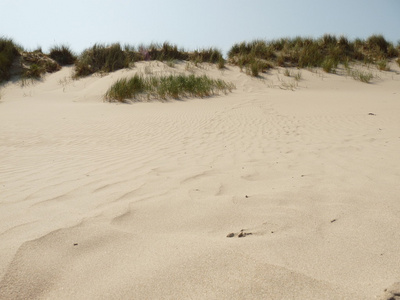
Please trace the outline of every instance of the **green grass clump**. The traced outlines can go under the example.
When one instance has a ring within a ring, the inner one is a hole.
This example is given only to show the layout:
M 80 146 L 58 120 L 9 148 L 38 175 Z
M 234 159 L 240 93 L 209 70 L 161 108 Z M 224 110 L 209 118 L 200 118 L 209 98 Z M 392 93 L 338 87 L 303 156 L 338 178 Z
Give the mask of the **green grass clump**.
M 291 77 L 293 77 L 295 81 L 300 81 L 302 77 L 302 75 L 301 71 L 299 71 L 296 73 L 294 73 L 288 69 L 285 69 L 284 74 L 283 72 L 284 76 Z
M 365 83 L 369 83 L 374 76 L 373 75 L 373 74 L 360 71 L 354 71 L 350 73 L 355 80 L 358 80 Z
M 220 70 L 225 68 L 225 59 L 221 56 L 218 60 L 217 66 Z
M 249 65 L 247 65 L 246 69 L 246 73 L 254 77 L 258 77 L 260 73 L 264 72 L 265 70 L 269 68 L 269 65 L 265 62 L 261 60 L 259 60 L 253 59 L 255 60 L 251 61 Z
M 328 58 L 323 61 L 321 67 L 322 65 L 323 70 L 328 73 L 335 73 L 336 71 L 337 65 L 338 65 L 336 61 L 332 58 Z
M 154 76 L 145 77 L 137 74 L 129 79 L 125 78 L 121 79 L 116 82 L 109 88 L 104 97 L 106 101 L 115 102 L 113 101 L 123 102 L 127 99 L 139 100 L 148 99 L 160 99 L 165 100 L 170 98 L 177 99 L 187 97 L 198 97 L 203 98 L 218 94 L 220 92 L 226 93 L 231 91 L 234 87 L 233 85 L 218 79 L 212 79 L 206 76 L 184 75 Z
M 59 64 L 62 66 L 67 65 L 73 65 L 76 59 L 76 56 L 68 46 L 64 45 L 55 45 L 57 46 L 53 46 L 50 50 L 49 56 Z
M 223 55 L 222 55 L 221 51 L 215 48 L 209 48 L 207 49 L 202 49 L 189 53 L 189 60 L 190 60 L 196 63 L 210 63 L 217 64 L 221 65 L 222 61 L 224 63 Z
M 110 72 L 125 68 L 129 66 L 129 58 L 126 52 L 123 51 L 119 43 L 107 46 L 105 45 L 96 44 L 91 48 L 87 49 L 79 56 L 75 62 L 75 77 L 87 76 L 94 73 L 99 72 Z
M 172 60 L 187 60 L 188 58 L 188 53 L 186 52 L 182 49 L 178 49 L 177 45 L 170 44 L 169 42 L 165 42 L 161 45 L 155 44 L 151 44 L 151 45 L 141 50 L 148 54 L 148 59 L 151 60 L 167 61 Z
M 382 35 L 372 35 L 366 40 L 366 44 L 368 48 L 374 51 L 384 53 L 382 54 L 387 54 L 388 50 L 389 43 L 386 40 Z
M 382 71 L 388 71 L 390 70 L 390 66 L 389 68 L 387 60 L 384 59 L 377 62 L 377 68 Z
M 45 67 L 35 63 L 32 63 L 29 68 L 24 71 L 22 75 L 25 79 L 29 78 L 30 79 L 40 79 L 42 75 L 42 74 L 46 73 L 46 71 Z
M 14 43 L 11 39 L 4 38 L 0 37 L 0 82 L 4 81 L 9 79 L 11 74 L 10 75 L 11 68 L 15 58 L 19 56 L 20 55 L 16 45 Z

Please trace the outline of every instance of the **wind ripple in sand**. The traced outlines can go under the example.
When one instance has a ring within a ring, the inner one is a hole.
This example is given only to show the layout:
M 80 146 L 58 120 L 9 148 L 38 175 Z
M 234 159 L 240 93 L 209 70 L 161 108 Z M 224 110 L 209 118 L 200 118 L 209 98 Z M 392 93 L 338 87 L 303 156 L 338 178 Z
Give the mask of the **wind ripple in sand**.
M 213 70 L 196 70 L 234 81 L 238 89 L 231 96 L 183 102 L 118 105 L 90 102 L 82 98 L 96 98 L 109 79 L 92 77 L 78 82 L 61 96 L 54 92 L 50 96 L 37 85 L 30 99 L 5 99 L 0 112 L 1 143 L 0 256 L 0 290 L 7 299 L 19 295 L 23 298 L 163 298 L 247 298 L 364 299 L 376 294 L 386 282 L 394 281 L 398 273 L 393 267 L 398 261 L 398 180 L 400 174 L 398 160 L 398 122 L 395 108 L 384 110 L 385 104 L 375 104 L 375 98 L 363 99 L 363 113 L 358 104 L 348 112 L 350 98 L 341 99 L 347 94 L 310 89 L 291 92 L 270 90 L 262 80 L 254 80 L 231 67 L 223 73 Z M 225 234 L 242 230 L 254 233 L 245 239 L 227 239 Z M 386 93 L 383 87 L 372 85 L 366 88 L 380 93 Z M 377 112 L 375 116 L 367 115 L 369 111 Z M 115 73 L 114 78 L 126 73 Z

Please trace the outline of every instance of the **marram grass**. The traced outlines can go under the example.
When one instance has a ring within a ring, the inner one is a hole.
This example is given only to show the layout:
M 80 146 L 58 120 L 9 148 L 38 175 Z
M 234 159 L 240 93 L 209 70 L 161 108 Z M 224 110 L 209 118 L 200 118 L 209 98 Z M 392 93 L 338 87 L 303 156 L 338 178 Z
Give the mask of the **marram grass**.
M 104 99 L 110 102 L 124 102 L 127 100 L 139 101 L 157 99 L 161 100 L 187 98 L 192 97 L 201 98 L 208 97 L 222 93 L 226 93 L 230 92 L 236 87 L 232 84 L 219 79 L 212 79 L 206 76 L 184 75 L 152 76 L 147 77 L 137 74 L 130 78 L 123 78 L 114 83 L 105 94 Z
M 56 61 L 56 62 L 62 66 L 75 64 L 74 63 L 77 57 L 76 56 L 70 48 L 69 46 L 63 45 L 57 45 L 50 48 L 50 50 L 49 57 Z
M 354 79 L 365 83 L 369 83 L 374 77 L 372 73 L 370 73 L 359 71 L 352 71 L 350 74 Z
M 376 64 L 380 70 L 388 70 L 384 62 L 390 59 L 394 59 L 399 56 L 400 48 L 400 44 L 396 47 L 380 35 L 372 35 L 366 40 L 357 39 L 352 42 L 343 36 L 338 37 L 327 34 L 317 39 L 304 37 L 289 38 L 269 41 L 263 40 L 257 40 L 250 42 L 235 43 L 228 52 L 228 62 L 250 71 L 246 72 L 250 75 L 255 76 L 264 71 L 255 64 L 255 61 L 264 61 L 270 65 L 284 67 L 310 68 L 321 67 L 326 73 L 335 73 L 337 66 L 341 64 L 348 66 L 349 62 L 371 63 Z
M 15 44 L 11 39 L 0 37 L 0 82 L 5 81 L 9 79 L 11 75 L 10 73 L 13 62 L 16 57 L 20 55 L 16 45 Z

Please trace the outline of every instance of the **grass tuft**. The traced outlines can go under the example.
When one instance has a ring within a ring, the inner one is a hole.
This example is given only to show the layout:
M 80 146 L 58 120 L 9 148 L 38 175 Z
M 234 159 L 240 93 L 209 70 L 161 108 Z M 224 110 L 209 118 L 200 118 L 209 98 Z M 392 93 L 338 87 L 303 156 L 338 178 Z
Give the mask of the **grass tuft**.
M 337 65 L 338 65 L 336 61 L 332 58 L 328 58 L 323 61 L 321 67 L 322 65 L 323 70 L 328 73 L 335 73 L 336 71 Z
M 351 73 L 352 77 L 356 80 L 358 80 L 365 83 L 369 83 L 374 76 L 373 77 L 372 73 L 368 73 L 360 71 L 352 71 Z
M 295 75 L 294 73 L 294 78 L 296 81 L 300 81 L 302 78 L 302 74 L 300 70 L 299 73 L 298 71 Z
M 206 63 L 220 64 L 223 59 L 223 55 L 222 55 L 221 51 L 215 48 L 210 48 L 206 49 L 203 49 L 197 50 L 189 54 L 189 59 L 194 62 L 201 63 L 207 62 Z
M 50 51 L 49 56 L 59 64 L 62 66 L 75 64 L 74 63 L 77 57 L 76 56 L 68 46 L 64 45 L 57 45 L 50 48 Z
M 388 71 L 390 70 L 390 66 L 389 68 L 388 63 L 386 59 L 384 59 L 377 62 L 377 68 L 382 71 Z
M 203 98 L 218 94 L 221 92 L 226 93 L 231 91 L 234 87 L 233 85 L 218 79 L 212 79 L 206 76 L 184 75 L 154 76 L 145 77 L 137 74 L 129 79 L 125 78 L 121 79 L 116 82 L 109 88 L 104 97 L 108 102 L 124 102 L 128 99 L 132 99 L 137 101 L 144 100 L 157 99 L 166 100 L 170 98 L 177 99 L 187 97 L 198 97 Z
M 11 68 L 14 61 L 16 57 L 20 55 L 17 47 L 13 41 L 11 39 L 0 37 L 0 82 L 4 81 L 9 79 L 11 75 Z
M 96 44 L 91 48 L 87 49 L 79 56 L 75 62 L 75 73 L 74 77 L 80 77 L 87 76 L 94 73 L 99 72 L 110 72 L 125 68 L 129 66 L 129 58 L 126 52 L 123 51 L 119 43 L 118 43 L 107 46 L 107 45 Z

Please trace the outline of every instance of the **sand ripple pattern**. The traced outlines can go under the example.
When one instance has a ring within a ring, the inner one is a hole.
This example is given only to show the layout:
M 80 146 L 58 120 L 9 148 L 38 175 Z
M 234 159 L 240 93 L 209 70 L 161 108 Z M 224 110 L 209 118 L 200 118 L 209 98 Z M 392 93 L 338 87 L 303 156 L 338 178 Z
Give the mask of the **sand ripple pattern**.
M 235 83 L 238 89 L 230 96 L 168 103 L 144 103 L 132 105 L 118 105 L 82 101 L 77 103 L 67 100 L 48 99 L 34 89 L 35 98 L 18 100 L 25 104 L 4 101 L 0 114 L 0 219 L 0 299 L 155 299 L 187 298 L 222 299 L 228 295 L 233 299 L 264 299 L 273 293 L 279 299 L 373 299 L 379 292 L 375 287 L 353 284 L 355 276 L 364 283 L 376 282 L 376 275 L 369 268 L 381 269 L 379 286 L 385 287 L 398 274 L 391 265 L 398 259 L 399 202 L 393 201 L 399 194 L 400 164 L 397 157 L 400 146 L 400 124 L 394 121 L 398 116 L 388 110 L 376 111 L 376 115 L 368 115 L 374 104 L 355 111 L 336 112 L 328 107 L 318 107 L 320 94 L 305 90 L 293 92 L 270 90 L 265 82 L 251 78 L 236 70 L 221 71 L 204 69 L 196 72 L 206 72 Z M 295 102 L 294 97 L 307 97 L 313 101 L 314 109 L 309 111 Z M 225 237 L 228 232 L 252 233 L 243 239 Z M 344 241 L 348 244 L 347 248 L 336 246 Z M 292 113 L 294 104 L 301 113 Z M 356 261 L 356 270 L 347 267 Z

